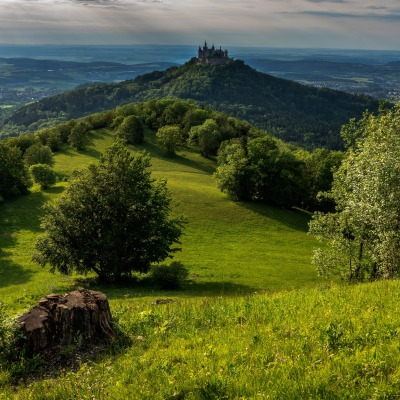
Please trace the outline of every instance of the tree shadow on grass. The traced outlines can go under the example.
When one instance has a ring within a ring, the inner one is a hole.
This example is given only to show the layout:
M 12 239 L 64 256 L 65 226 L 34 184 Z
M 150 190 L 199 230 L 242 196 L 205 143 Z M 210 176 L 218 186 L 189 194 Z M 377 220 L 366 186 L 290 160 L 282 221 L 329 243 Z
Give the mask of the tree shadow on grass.
M 191 281 L 185 286 L 185 290 L 181 292 L 184 295 L 188 295 L 191 297 L 197 296 L 198 297 L 208 296 L 213 297 L 247 295 L 255 292 L 256 288 L 250 286 L 244 285 L 229 281 L 213 282 L 207 282 Z
M 22 265 L 17 264 L 11 261 L 9 257 L 9 253 L 0 250 L 0 288 L 2 288 L 13 285 L 20 285 L 24 284 L 30 280 L 33 274 L 34 273 L 30 270 L 25 269 Z
M 20 196 L 14 199 L 1 204 L 0 209 L 0 287 L 25 283 L 30 280 L 33 274 L 29 269 L 12 261 L 12 257 L 16 252 L 17 242 L 22 239 L 17 236 L 20 231 L 28 231 L 33 233 L 37 233 L 41 232 L 40 223 L 40 219 L 44 212 L 41 207 L 48 200 L 43 192 L 34 192 L 24 196 Z M 46 192 L 59 193 L 63 191 L 63 187 L 48 188 Z
M 311 217 L 309 213 L 305 211 L 298 209 L 294 208 L 290 209 L 285 209 L 271 206 L 264 204 L 260 202 L 238 202 L 237 204 L 246 209 L 258 214 L 262 216 L 280 223 L 294 230 L 306 233 L 308 232 L 308 222 L 310 221 Z
M 212 174 L 215 172 L 215 168 L 209 165 L 203 164 L 200 163 L 190 159 L 183 157 L 179 155 L 176 155 L 168 159 L 170 160 L 174 162 L 183 166 L 191 168 L 196 169 L 207 174 Z M 167 159 L 165 156 L 164 159 Z
M 86 148 L 86 149 L 81 151 L 81 153 L 97 160 L 101 157 L 102 153 L 94 148 Z
M 79 278 L 75 280 L 76 285 L 92 290 L 97 290 L 106 294 L 109 299 L 114 300 L 130 298 L 141 298 L 152 297 L 167 298 L 172 296 L 185 298 L 188 297 L 213 297 L 230 296 L 247 295 L 255 292 L 256 288 L 228 281 L 210 282 L 200 282 L 194 279 L 186 281 L 180 289 L 172 290 L 164 290 L 160 289 L 147 278 L 140 280 L 136 278 L 126 279 L 120 282 L 115 282 L 109 283 L 99 282 L 96 277 L 84 278 Z
M 60 186 L 49 188 L 42 192 L 34 192 L 8 201 L 0 206 L 0 234 L 11 235 L 21 230 L 26 230 L 34 232 L 40 232 L 40 219 L 44 213 L 42 206 L 49 199 L 44 195 L 47 193 L 59 194 L 65 189 Z M 7 246 L 7 243 L 3 243 L 0 235 L 0 248 L 9 247 L 13 246 Z

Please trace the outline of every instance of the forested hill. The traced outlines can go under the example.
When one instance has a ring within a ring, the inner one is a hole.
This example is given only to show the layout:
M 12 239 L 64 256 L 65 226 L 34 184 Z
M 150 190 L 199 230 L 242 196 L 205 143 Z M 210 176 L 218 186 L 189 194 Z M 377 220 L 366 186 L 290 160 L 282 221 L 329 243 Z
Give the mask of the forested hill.
M 154 72 L 140 76 L 135 79 L 113 84 L 94 84 L 48 98 L 21 108 L 14 113 L 8 121 L 10 123 L 38 128 L 42 121 L 51 118 L 56 120 L 74 118 L 134 101 L 142 101 L 169 96 L 194 100 L 209 104 L 234 116 L 246 119 L 280 137 L 287 141 L 296 143 L 306 147 L 318 147 L 339 148 L 341 144 L 339 135 L 340 127 L 353 117 L 360 118 L 365 109 L 376 111 L 378 107 L 378 101 L 369 97 L 349 94 L 342 92 L 305 86 L 295 82 L 278 78 L 256 71 L 239 60 L 221 66 L 198 65 L 192 60 L 180 67 L 174 67 L 162 72 Z

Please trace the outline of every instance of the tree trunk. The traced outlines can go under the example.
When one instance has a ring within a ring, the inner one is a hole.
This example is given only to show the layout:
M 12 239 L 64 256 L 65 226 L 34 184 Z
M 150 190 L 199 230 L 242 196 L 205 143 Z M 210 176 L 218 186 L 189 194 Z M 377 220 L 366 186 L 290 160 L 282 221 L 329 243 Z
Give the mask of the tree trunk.
M 115 336 L 112 326 L 112 318 L 107 298 L 103 293 L 80 288 L 65 295 L 59 295 L 51 294 L 41 299 L 38 304 L 28 312 L 20 316 L 18 320 L 25 338 L 24 344 L 28 353 L 32 354 L 40 351 L 53 345 L 69 345 L 73 343 L 79 343 L 92 342 L 110 339 Z

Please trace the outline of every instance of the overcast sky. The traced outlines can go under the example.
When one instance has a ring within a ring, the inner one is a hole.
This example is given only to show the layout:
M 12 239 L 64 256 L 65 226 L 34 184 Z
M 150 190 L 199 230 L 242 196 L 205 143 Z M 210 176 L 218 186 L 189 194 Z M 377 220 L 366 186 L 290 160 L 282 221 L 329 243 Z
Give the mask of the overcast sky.
M 127 0 L 0 0 L 0 43 L 19 44 L 200 44 L 205 40 L 224 46 L 307 47 L 375 49 L 400 49 L 400 0 Z

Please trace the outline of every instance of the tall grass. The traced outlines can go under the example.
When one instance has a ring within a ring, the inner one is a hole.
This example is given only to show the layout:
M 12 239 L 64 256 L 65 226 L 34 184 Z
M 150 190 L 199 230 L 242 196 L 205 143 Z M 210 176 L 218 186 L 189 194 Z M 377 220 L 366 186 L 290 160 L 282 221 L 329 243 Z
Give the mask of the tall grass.
M 119 326 L 132 339 L 133 345 L 119 353 L 101 358 L 95 363 L 82 364 L 76 373 L 68 372 L 55 379 L 42 379 L 31 383 L 28 387 L 20 386 L 14 392 L 5 386 L 2 398 L 36 399 L 258 399 L 396 399 L 400 393 L 400 319 L 400 282 L 380 282 L 355 286 L 323 286 L 319 288 L 264 295 L 183 299 L 166 304 L 139 303 L 132 299 L 113 300 L 111 306 Z

